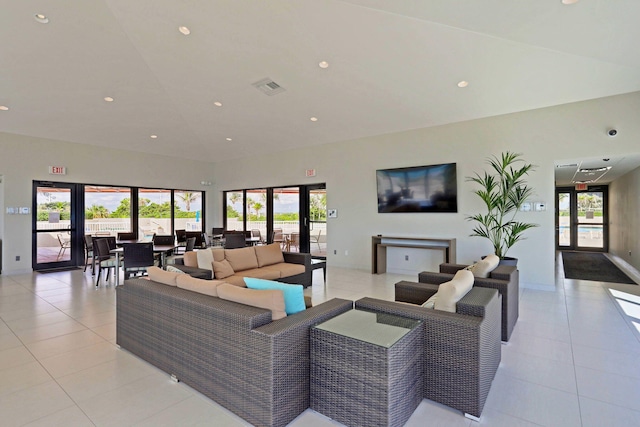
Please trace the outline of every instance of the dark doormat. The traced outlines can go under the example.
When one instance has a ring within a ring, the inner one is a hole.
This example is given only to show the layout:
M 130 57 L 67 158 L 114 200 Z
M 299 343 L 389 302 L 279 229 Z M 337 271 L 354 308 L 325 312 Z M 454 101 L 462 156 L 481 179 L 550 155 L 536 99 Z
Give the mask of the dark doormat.
M 602 253 L 584 252 L 562 252 L 563 264 L 564 266 L 565 278 L 572 279 L 630 284 L 637 284 L 625 274 Z
M 62 267 L 60 268 L 55 268 L 49 269 L 37 270 L 37 272 L 43 274 L 68 271 L 73 271 L 84 267 Z

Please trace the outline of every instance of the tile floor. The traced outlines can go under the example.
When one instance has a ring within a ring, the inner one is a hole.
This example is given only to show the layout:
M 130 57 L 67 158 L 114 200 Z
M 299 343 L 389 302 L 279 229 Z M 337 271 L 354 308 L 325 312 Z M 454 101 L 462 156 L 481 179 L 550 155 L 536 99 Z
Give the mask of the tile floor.
M 173 383 L 166 374 L 115 346 L 115 294 L 113 284 L 94 289 L 90 274 L 80 271 L 0 277 L 0 426 L 245 426 L 245 422 L 182 383 Z M 523 284 L 521 291 L 520 318 L 510 342 L 502 347 L 502 359 L 480 422 L 471 421 L 452 409 L 424 400 L 408 421 L 407 426 L 607 426 L 640 426 L 640 286 L 611 284 L 564 279 L 559 267 L 556 289 L 535 289 Z M 364 296 L 393 299 L 393 282 L 414 278 L 400 275 L 372 275 L 364 271 L 328 267 L 327 288 L 322 285 L 322 270 L 315 270 L 313 289 L 307 289 L 316 304 L 334 297 L 357 299 Z M 338 424 L 308 409 L 290 424 L 295 427 L 332 426 Z

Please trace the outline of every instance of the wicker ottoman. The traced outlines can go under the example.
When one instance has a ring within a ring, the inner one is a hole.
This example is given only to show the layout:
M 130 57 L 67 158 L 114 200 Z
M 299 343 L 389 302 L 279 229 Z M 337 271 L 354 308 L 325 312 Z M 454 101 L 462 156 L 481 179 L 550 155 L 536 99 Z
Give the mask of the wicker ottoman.
M 422 368 L 423 334 L 420 321 L 387 314 L 352 309 L 311 329 L 311 398 L 310 405 L 312 409 L 348 426 L 403 426 L 422 400 L 423 380 Z

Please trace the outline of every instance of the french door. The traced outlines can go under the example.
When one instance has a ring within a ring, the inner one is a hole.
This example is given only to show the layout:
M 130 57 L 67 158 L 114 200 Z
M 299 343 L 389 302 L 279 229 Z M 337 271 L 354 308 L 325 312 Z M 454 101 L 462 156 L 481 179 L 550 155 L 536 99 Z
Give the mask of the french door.
M 584 190 L 577 190 L 573 188 L 556 188 L 556 248 L 561 250 L 596 251 L 606 252 L 608 248 L 608 194 L 606 186 L 591 186 Z
M 33 185 L 32 230 L 32 269 L 37 270 L 76 266 L 83 255 L 84 250 L 78 237 L 78 231 L 82 226 L 78 222 L 77 206 L 82 206 L 82 193 L 76 184 L 34 181 Z

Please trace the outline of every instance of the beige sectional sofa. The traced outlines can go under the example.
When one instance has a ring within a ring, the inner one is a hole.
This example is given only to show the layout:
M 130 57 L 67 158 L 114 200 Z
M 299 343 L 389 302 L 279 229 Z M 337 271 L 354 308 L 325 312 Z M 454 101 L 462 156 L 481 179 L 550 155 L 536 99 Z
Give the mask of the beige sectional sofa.
M 211 248 L 185 253 L 184 257 L 175 259 L 175 267 L 195 277 L 207 279 L 218 279 L 237 286 L 244 286 L 244 277 L 250 277 L 287 283 L 300 284 L 306 287 L 311 285 L 312 274 L 310 254 L 282 252 L 281 247 L 277 244 L 261 245 L 236 249 Z

